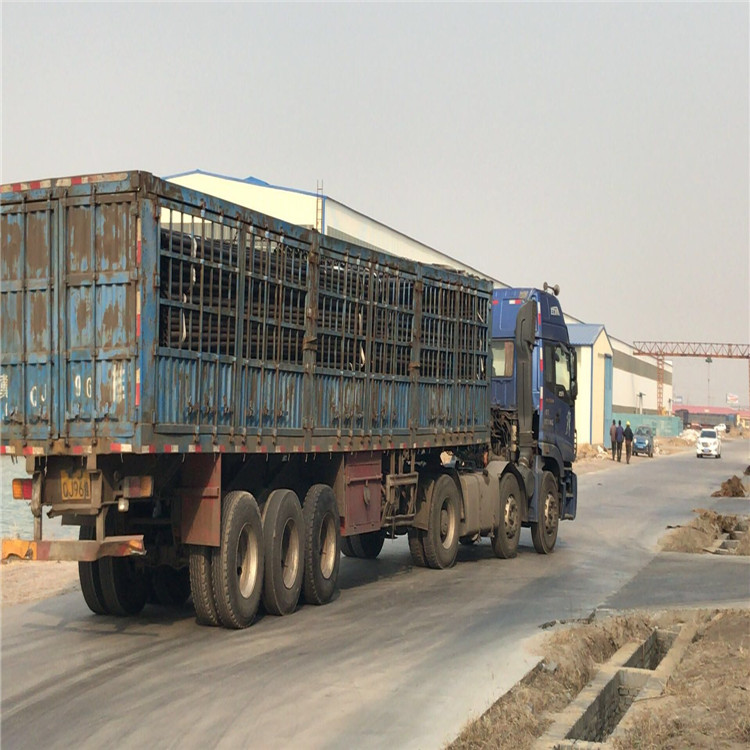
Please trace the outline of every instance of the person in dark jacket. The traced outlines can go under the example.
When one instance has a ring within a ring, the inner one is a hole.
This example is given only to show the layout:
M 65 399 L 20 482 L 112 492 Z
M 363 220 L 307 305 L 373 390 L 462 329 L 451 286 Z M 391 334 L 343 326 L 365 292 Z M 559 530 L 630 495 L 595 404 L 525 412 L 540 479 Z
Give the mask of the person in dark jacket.
M 611 444 L 612 457 L 613 461 L 616 459 L 616 421 L 612 419 L 612 424 L 609 431 Z
M 623 440 L 624 440 L 624 433 L 623 428 L 621 424 L 621 420 L 618 420 L 616 431 L 617 455 L 617 461 L 620 462 L 621 460 Z
M 629 464 L 632 451 L 633 432 L 630 426 L 630 422 L 626 421 L 626 426 L 623 432 L 624 442 L 625 440 L 626 456 L 626 463 Z

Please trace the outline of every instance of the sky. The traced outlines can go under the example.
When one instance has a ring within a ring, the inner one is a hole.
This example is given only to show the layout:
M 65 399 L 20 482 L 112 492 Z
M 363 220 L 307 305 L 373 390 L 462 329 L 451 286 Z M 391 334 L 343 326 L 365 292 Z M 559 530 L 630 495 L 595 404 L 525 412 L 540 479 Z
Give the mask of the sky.
M 647 340 L 750 344 L 749 147 L 749 3 L 224 4 L 130 3 L 43 4 L 2 2 L 2 109 L 1 182 L 140 168 L 161 176 L 197 169 L 313 191 L 320 180 L 329 196 L 513 286 L 560 284 L 563 309 L 585 322 L 604 324 L 609 334 L 624 341 Z M 693 404 L 724 404 L 727 392 L 748 403 L 748 361 L 674 359 L 673 392 Z

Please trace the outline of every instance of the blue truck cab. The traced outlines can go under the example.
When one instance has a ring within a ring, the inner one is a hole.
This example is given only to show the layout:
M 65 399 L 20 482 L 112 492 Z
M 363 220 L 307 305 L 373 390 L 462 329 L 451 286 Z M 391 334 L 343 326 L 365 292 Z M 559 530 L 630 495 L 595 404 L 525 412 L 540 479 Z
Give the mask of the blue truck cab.
M 576 353 L 570 342 L 562 308 L 555 293 L 533 288 L 503 288 L 493 290 L 491 327 L 492 345 L 491 407 L 493 415 L 493 454 L 529 468 L 526 478 L 527 492 L 533 484 L 533 495 L 530 501 L 528 523 L 538 522 L 544 499 L 539 497 L 544 472 L 552 473 L 556 479 L 561 500 L 560 515 L 561 519 L 573 519 L 576 512 L 576 478 L 572 468 L 576 453 L 575 402 L 577 394 Z

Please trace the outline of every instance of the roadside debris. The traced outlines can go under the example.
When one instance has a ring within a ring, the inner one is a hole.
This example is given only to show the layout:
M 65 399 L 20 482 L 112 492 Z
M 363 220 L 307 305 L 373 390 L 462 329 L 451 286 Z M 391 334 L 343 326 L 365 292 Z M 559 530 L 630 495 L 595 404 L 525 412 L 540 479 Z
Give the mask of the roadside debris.
M 699 515 L 688 524 L 676 527 L 667 527 L 673 529 L 659 540 L 662 551 L 697 553 L 711 553 L 745 555 L 750 555 L 750 536 L 746 532 L 749 517 L 742 518 L 732 514 L 721 514 L 711 510 L 697 509 L 693 511 Z
M 745 497 L 747 493 L 740 478 L 736 475 L 734 475 L 721 484 L 721 489 L 712 493 L 711 497 Z
M 699 436 L 699 432 L 693 429 L 687 429 L 682 431 L 678 437 L 688 444 L 695 444 Z

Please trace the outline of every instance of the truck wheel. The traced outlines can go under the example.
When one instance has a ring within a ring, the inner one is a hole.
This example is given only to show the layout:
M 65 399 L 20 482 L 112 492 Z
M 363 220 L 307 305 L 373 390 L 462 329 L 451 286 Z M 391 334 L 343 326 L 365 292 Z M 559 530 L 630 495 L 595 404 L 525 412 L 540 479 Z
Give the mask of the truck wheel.
M 304 524 L 301 507 L 297 496 L 293 491 L 282 489 L 271 493 L 264 506 L 262 517 L 263 527 L 264 561 L 265 572 L 264 577 L 263 602 L 267 611 L 272 614 L 281 615 L 290 614 L 296 609 L 302 588 L 304 539 L 303 530 Z
M 211 573 L 217 612 L 222 625 L 229 628 L 242 629 L 252 624 L 259 608 L 264 578 L 263 532 L 260 512 L 253 496 L 244 491 L 232 491 L 223 497 L 221 519 L 221 546 L 212 549 Z
M 191 593 L 189 571 L 187 567 L 176 569 L 168 565 L 160 565 L 155 569 L 151 578 L 151 584 L 155 597 L 159 604 L 169 607 L 180 607 L 186 603 Z
M 377 558 L 383 547 L 384 541 L 384 534 L 381 530 L 361 534 L 350 537 L 351 541 L 351 545 L 357 557 L 364 559 L 373 559 Z
M 123 617 L 138 614 L 143 608 L 146 602 L 147 592 L 147 583 L 145 571 L 137 569 L 133 560 L 127 557 L 105 557 L 98 561 L 104 604 L 110 614 Z
M 213 591 L 212 572 L 212 547 L 200 545 L 190 545 L 189 570 L 190 588 L 196 615 L 196 619 L 199 624 L 209 626 L 219 626 L 220 622 Z
M 356 553 L 352 547 L 351 536 L 347 537 L 342 536 L 340 540 L 341 547 L 341 551 L 345 556 L 355 558 L 353 557 L 357 557 Z
M 420 567 L 427 567 L 423 543 L 423 533 L 420 529 L 414 528 L 408 528 L 408 539 L 410 552 L 414 565 Z
M 530 523 L 532 540 L 536 551 L 540 554 L 548 554 L 553 551 L 557 538 L 559 522 L 559 502 L 557 482 L 555 477 L 551 472 L 545 471 L 542 478 L 540 493 L 541 506 L 538 510 L 540 517 L 539 521 Z
M 455 564 L 458 549 L 459 509 L 460 495 L 455 483 L 449 475 L 443 474 L 436 480 L 432 494 L 428 522 L 428 528 L 423 538 L 423 543 L 426 561 L 430 567 L 438 569 L 448 568 Z
M 338 509 L 333 490 L 328 485 L 318 484 L 312 486 L 306 495 L 303 507 L 303 515 L 305 523 L 305 560 L 303 586 L 304 598 L 307 603 L 319 605 L 329 602 L 333 596 L 336 587 L 340 561 L 340 522 Z
M 92 562 L 79 562 L 78 567 L 80 586 L 85 601 L 88 607 L 94 614 L 107 615 L 109 612 L 104 601 L 100 577 L 99 561 Z M 91 526 L 81 526 L 79 532 L 79 540 L 94 540 L 96 533 L 95 528 Z
M 521 496 L 517 478 L 512 474 L 507 474 L 500 479 L 499 495 L 500 499 L 499 508 L 499 523 L 492 541 L 493 553 L 499 558 L 508 559 L 516 556 L 519 542 L 521 527 Z

